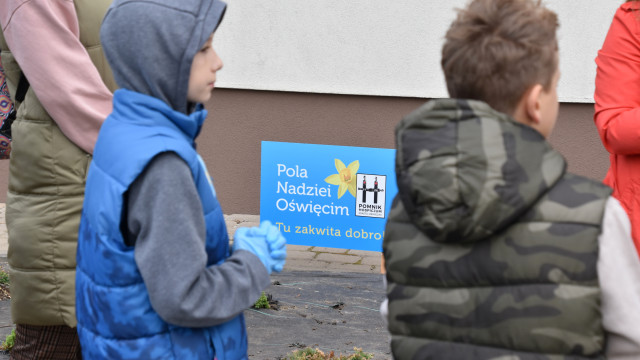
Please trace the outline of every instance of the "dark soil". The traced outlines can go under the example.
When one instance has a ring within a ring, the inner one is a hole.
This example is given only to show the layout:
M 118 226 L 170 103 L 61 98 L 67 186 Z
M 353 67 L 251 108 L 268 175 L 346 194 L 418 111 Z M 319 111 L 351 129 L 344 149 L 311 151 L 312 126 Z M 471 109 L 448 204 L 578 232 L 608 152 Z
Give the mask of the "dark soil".
M 264 292 L 278 305 L 277 309 L 252 309 L 245 311 L 245 315 L 249 342 L 249 359 L 262 360 L 277 360 L 284 359 L 294 351 L 307 347 L 318 348 L 327 354 L 333 351 L 337 355 L 348 355 L 354 353 L 353 348 L 357 347 L 366 352 L 374 354 L 373 360 L 391 359 L 388 333 L 379 312 L 379 307 L 385 295 L 381 274 L 336 273 L 292 271 L 270 275 L 274 283 Z

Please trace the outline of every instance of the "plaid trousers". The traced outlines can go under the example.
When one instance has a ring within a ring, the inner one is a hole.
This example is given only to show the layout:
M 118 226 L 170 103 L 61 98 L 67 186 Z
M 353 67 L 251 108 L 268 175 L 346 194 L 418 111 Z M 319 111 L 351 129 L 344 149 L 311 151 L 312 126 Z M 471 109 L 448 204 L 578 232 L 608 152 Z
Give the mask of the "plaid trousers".
M 69 360 L 82 359 L 80 345 L 76 328 L 71 328 L 67 326 L 44 326 L 22 325 L 17 324 L 16 327 L 16 334 L 14 346 L 9 357 L 13 360 L 37 360 L 41 359 L 52 360 Z

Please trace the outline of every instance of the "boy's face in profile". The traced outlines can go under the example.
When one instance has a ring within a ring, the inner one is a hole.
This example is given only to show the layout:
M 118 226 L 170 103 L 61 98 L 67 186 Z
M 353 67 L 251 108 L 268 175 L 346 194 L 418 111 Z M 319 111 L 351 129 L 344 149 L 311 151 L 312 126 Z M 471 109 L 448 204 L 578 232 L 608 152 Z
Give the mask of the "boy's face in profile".
M 557 119 L 559 106 L 557 91 L 557 87 L 560 75 L 559 69 L 557 67 L 553 76 L 551 85 L 547 92 L 544 88 L 540 94 L 539 100 L 540 112 L 540 121 L 538 131 L 546 138 L 548 138 L 554 127 Z
M 187 100 L 196 103 L 203 103 L 210 99 L 216 79 L 216 72 L 223 67 L 222 61 L 213 48 L 212 44 L 213 38 L 213 34 L 211 34 L 201 49 L 195 54 L 191 67 L 188 88 Z

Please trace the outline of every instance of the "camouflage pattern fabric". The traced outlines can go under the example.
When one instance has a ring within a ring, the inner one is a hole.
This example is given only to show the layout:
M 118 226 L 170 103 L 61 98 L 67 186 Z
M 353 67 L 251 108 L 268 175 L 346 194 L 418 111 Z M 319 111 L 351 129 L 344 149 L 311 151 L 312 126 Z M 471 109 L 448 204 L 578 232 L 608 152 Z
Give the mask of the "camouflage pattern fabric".
M 392 350 L 395 359 L 493 359 L 497 360 L 562 359 L 602 359 L 605 339 L 600 312 L 600 292 L 597 273 L 598 241 L 605 204 L 611 189 L 592 180 L 565 173 L 566 163 L 538 132 L 477 101 L 446 99 L 429 102 L 402 120 L 396 128 L 397 153 L 396 168 L 399 191 L 389 215 L 383 246 L 387 272 L 389 307 L 389 329 L 392 335 Z

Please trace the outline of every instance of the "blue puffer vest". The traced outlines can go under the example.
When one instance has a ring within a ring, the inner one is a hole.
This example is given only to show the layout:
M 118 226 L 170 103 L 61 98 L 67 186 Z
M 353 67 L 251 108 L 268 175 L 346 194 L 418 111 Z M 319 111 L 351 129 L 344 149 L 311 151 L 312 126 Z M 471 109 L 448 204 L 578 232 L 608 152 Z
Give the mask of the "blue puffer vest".
M 193 145 L 207 112 L 201 108 L 189 116 L 175 111 L 163 102 L 152 97 L 126 90 L 117 90 L 114 96 L 114 109 L 101 128 L 88 176 L 77 250 L 76 307 L 79 333 L 84 359 L 214 359 L 245 359 L 247 355 L 246 328 L 242 314 L 223 324 L 208 328 L 185 328 L 174 326 L 163 321 L 151 306 L 146 288 L 134 259 L 134 248 L 125 245 L 120 229 L 121 216 L 123 209 L 123 195 L 149 162 L 159 153 L 171 151 L 179 155 L 190 167 L 201 201 L 207 228 L 206 249 L 209 265 L 220 263 L 229 255 L 228 236 L 221 209 L 207 171 Z M 167 271 L 171 271 L 171 266 L 167 263 Z

